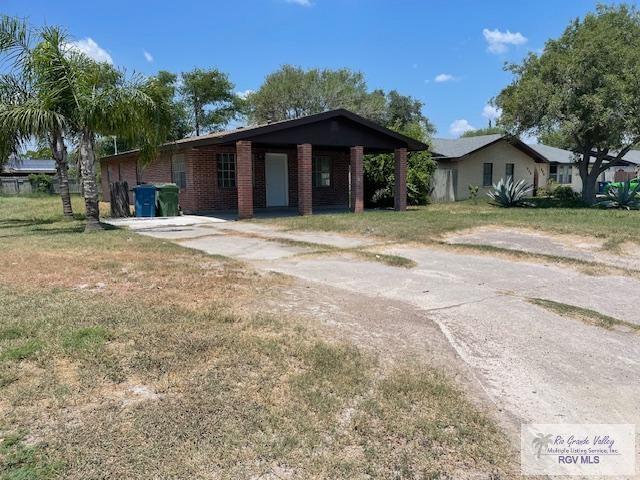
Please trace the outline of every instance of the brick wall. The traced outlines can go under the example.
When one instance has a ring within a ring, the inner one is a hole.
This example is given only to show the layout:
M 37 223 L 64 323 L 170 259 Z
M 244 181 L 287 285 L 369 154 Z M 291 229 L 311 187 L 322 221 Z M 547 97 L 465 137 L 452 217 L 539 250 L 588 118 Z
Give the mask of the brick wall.
M 347 206 L 349 202 L 349 155 L 345 152 L 328 152 L 320 150 L 314 150 L 314 155 L 326 155 L 331 157 L 332 162 L 330 186 L 326 187 L 313 187 L 313 206 Z
M 236 153 L 235 146 L 209 146 L 196 149 L 183 150 L 178 153 L 184 153 L 187 185 L 180 193 L 180 205 L 185 213 L 190 213 L 220 210 L 237 210 L 237 188 L 218 188 L 217 177 L 217 161 L 216 154 L 224 152 Z M 312 154 L 329 155 L 332 159 L 331 186 L 327 187 L 312 187 L 313 206 L 330 205 L 347 206 L 349 197 L 349 156 L 348 152 L 325 151 L 313 149 Z M 266 208 L 265 161 L 265 152 L 284 153 L 288 154 L 289 207 L 298 207 L 298 182 L 297 149 L 275 149 L 253 148 L 253 208 Z M 127 180 L 131 189 L 137 184 L 136 175 L 137 153 L 112 159 L 101 161 L 102 175 L 101 183 L 104 201 L 110 201 L 109 195 L 108 176 L 113 181 Z M 171 182 L 171 154 L 163 153 L 139 172 L 140 183 Z M 129 197 L 134 203 L 134 194 Z
M 396 149 L 394 154 L 395 166 L 395 181 L 394 204 L 395 210 L 400 211 L 406 210 L 407 202 L 407 151 L 404 147 L 400 149 Z
M 301 215 L 310 215 L 312 212 L 313 198 L 312 183 L 312 146 L 309 144 L 305 144 L 297 146 L 298 181 L 298 210 Z

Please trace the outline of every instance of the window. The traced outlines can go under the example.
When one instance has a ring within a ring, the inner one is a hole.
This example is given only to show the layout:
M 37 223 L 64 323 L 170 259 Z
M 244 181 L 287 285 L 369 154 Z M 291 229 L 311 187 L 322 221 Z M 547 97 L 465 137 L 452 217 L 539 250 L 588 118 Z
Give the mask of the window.
M 550 167 L 550 172 L 549 177 L 551 181 L 561 184 L 572 184 L 572 165 L 565 165 L 551 164 Z
M 505 167 L 505 178 L 511 178 L 513 181 L 514 177 L 514 164 L 512 163 L 507 163 Z
M 180 190 L 184 190 L 186 187 L 186 175 L 184 155 L 180 154 L 177 154 L 172 156 L 171 164 L 172 182 L 178 186 Z
M 493 182 L 492 183 L 493 175 L 493 163 L 484 163 L 483 166 L 483 186 L 491 186 Z
M 236 169 L 235 154 L 231 153 L 221 153 L 217 155 L 217 174 L 218 186 L 221 188 L 232 188 L 236 186 Z
M 314 156 L 312 163 L 312 187 L 326 187 L 330 186 L 331 180 L 331 158 L 327 156 Z

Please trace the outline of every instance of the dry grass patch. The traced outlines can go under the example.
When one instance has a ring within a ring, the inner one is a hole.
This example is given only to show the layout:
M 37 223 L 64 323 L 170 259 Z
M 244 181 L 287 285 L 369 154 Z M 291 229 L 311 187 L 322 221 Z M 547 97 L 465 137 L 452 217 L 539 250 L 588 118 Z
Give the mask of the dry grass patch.
M 477 411 L 441 373 L 422 365 L 406 364 L 382 368 L 375 357 L 349 344 L 323 340 L 316 328 L 299 319 L 268 316 L 244 307 L 250 301 L 266 296 L 288 279 L 278 275 L 259 275 L 242 265 L 121 230 L 82 234 L 73 222 L 61 222 L 54 216 L 29 215 L 29 221 L 0 224 L 4 254 L 12 262 L 0 264 L 0 478 L 463 478 L 478 474 L 488 478 L 513 477 L 512 453 L 505 439 L 489 419 Z M 19 203 L 14 203 L 10 217 L 18 220 Z M 0 217 L 7 214 L 0 197 Z M 37 230 L 47 221 L 47 233 Z

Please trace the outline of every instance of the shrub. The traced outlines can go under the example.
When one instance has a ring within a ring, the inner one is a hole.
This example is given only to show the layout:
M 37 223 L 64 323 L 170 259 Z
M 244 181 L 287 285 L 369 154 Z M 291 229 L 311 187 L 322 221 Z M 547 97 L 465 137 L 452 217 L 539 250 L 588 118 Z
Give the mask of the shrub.
M 556 188 L 560 185 L 559 184 L 553 180 L 550 179 L 545 186 L 539 187 L 537 193 L 539 198 L 540 197 L 552 197 Z
M 45 174 L 39 173 L 41 174 L 30 174 L 28 177 L 34 191 L 40 193 L 50 193 L 52 189 L 53 184 L 53 180 L 51 176 Z
M 477 203 L 477 197 L 479 190 L 479 186 L 470 184 L 469 186 L 468 184 L 469 198 L 475 203 Z
M 603 208 L 614 208 L 630 210 L 640 209 L 640 183 L 632 186 L 631 181 L 627 181 L 619 187 L 610 187 L 607 192 L 606 199 L 596 203 L 596 206 Z
M 525 201 L 525 199 L 533 187 L 525 182 L 523 179 L 515 183 L 513 181 L 511 177 L 505 179 L 500 179 L 498 183 L 493 185 L 493 190 L 486 194 L 498 205 L 506 208 L 520 206 L 534 206 L 530 203 Z
M 576 192 L 568 185 L 561 185 L 556 187 L 553 191 L 553 197 L 558 200 L 563 201 L 570 201 L 578 199 L 581 196 Z

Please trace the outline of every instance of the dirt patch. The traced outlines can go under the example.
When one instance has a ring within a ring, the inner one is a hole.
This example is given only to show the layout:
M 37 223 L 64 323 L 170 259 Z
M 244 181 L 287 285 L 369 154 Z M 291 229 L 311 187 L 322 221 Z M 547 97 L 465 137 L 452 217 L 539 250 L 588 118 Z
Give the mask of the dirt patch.
M 295 280 L 285 287 L 274 286 L 266 301 L 254 302 L 248 306 L 255 311 L 300 316 L 315 324 L 319 322 L 324 327 L 318 330 L 326 339 L 346 338 L 376 355 L 385 370 L 396 368 L 398 364 L 413 363 L 428 364 L 451 378 L 460 389 L 469 393 L 470 400 L 480 409 L 495 420 L 515 440 L 519 434 L 519 419 L 498 407 L 486 393 L 475 374 L 457 354 L 439 327 L 424 310 L 414 307 L 407 303 L 395 301 L 387 298 L 358 294 L 342 289 L 300 280 Z M 343 420 L 352 414 L 351 408 L 343 411 Z

